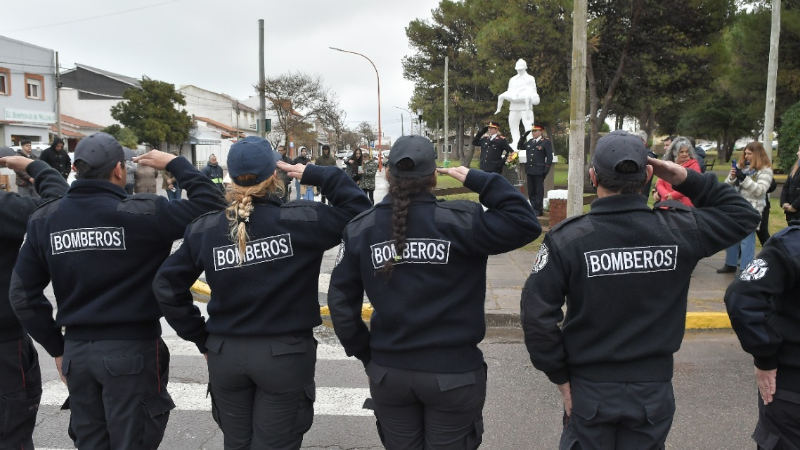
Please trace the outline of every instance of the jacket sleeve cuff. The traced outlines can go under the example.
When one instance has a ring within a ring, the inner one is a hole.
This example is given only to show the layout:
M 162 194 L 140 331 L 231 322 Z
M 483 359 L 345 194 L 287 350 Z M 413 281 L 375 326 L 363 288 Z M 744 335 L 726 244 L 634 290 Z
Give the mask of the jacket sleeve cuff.
M 765 370 L 772 370 L 777 368 L 778 364 L 778 360 L 777 356 L 754 356 L 754 364 L 758 369 Z
M 177 178 L 187 170 L 195 167 L 192 164 L 182 156 L 178 156 L 168 163 L 165 169 L 170 172 L 173 176 Z
M 308 185 L 320 186 L 324 183 L 326 169 L 335 168 L 332 166 L 326 166 L 306 165 L 302 177 L 300 181 L 301 184 Z M 335 170 L 339 170 L 337 167 Z
M 51 167 L 45 162 L 40 160 L 35 160 L 27 166 L 26 171 L 32 178 L 36 178 L 43 172 Z
M 466 178 L 464 182 L 464 186 L 475 192 L 480 194 L 483 190 L 489 180 L 491 174 L 483 171 L 474 169 L 470 169 L 467 174 Z
M 692 170 L 687 170 L 687 177 L 681 184 L 673 186 L 675 190 L 691 198 L 697 195 L 703 191 L 705 187 L 703 180 L 704 175 L 701 174 Z
M 563 384 L 569 381 L 569 374 L 568 369 L 564 368 L 554 371 L 546 372 L 546 375 L 551 382 L 558 385 Z
M 46 351 L 54 358 L 62 356 L 64 352 L 64 341 L 63 337 L 60 333 L 56 333 L 45 342 L 40 342 Z

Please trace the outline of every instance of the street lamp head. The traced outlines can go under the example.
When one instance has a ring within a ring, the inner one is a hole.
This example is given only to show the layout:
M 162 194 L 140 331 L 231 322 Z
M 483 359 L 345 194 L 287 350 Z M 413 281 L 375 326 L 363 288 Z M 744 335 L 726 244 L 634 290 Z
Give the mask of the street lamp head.
M 416 111 L 418 116 L 421 116 L 423 113 L 423 109 L 418 107 Z

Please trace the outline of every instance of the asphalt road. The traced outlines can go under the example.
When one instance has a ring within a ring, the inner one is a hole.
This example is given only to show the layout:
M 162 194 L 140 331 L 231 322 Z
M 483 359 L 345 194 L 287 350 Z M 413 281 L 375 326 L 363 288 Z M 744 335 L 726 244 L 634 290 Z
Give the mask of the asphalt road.
M 674 424 L 667 443 L 669 449 L 747 449 L 755 447 L 749 437 L 755 424 L 756 398 L 751 359 L 743 353 L 731 331 L 690 333 L 676 357 L 674 381 L 677 407 Z M 557 389 L 529 363 L 519 329 L 491 329 L 482 347 L 489 369 L 489 380 L 486 406 L 484 410 L 485 429 L 483 449 L 556 449 L 561 427 L 561 404 Z M 316 333 L 320 346 L 317 373 L 318 398 L 314 425 L 304 438 L 304 448 L 348 449 L 380 448 L 373 417 L 359 407 L 366 395 L 367 382 L 360 363 L 344 357 L 331 330 L 321 326 Z M 222 449 L 222 434 L 212 420 L 203 396 L 207 375 L 204 359 L 167 330 L 164 336 L 171 348 L 170 390 L 179 405 L 172 413 L 161 449 Z M 57 407 L 65 395 L 58 385 L 52 359 L 40 350 L 46 399 L 40 409 L 35 437 L 36 448 L 73 448 L 66 434 L 68 414 Z

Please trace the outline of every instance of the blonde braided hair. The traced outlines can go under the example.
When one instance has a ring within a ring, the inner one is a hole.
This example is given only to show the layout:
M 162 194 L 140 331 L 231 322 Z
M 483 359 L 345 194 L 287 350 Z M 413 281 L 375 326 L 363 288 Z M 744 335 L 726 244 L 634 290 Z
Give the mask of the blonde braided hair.
M 237 243 L 240 255 L 244 255 L 247 241 L 249 240 L 249 236 L 247 232 L 247 224 L 254 208 L 253 201 L 253 197 L 262 198 L 270 194 L 274 194 L 278 196 L 282 196 L 284 187 L 282 182 L 274 175 L 258 184 L 250 186 L 243 186 L 236 183 L 236 181 L 243 182 L 253 179 L 256 175 L 246 174 L 235 178 L 231 188 L 226 195 L 229 205 L 225 211 L 226 218 L 228 219 L 230 228 L 229 232 L 232 243 Z M 240 258 L 240 265 L 242 261 Z

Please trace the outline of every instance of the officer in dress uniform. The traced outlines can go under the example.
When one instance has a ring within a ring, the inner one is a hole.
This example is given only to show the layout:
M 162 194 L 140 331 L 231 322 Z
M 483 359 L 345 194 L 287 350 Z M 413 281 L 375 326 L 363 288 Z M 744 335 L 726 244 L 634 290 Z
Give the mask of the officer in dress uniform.
M 436 184 L 435 152 L 429 140 L 418 135 L 398 138 L 392 147 L 389 158 L 389 194 L 373 208 L 355 218 L 346 228 L 341 252 L 331 278 L 328 300 L 335 331 L 349 356 L 355 355 L 366 367 L 380 438 L 387 449 L 476 448 L 481 442 L 483 429 L 482 412 L 486 391 L 486 367 L 478 345 L 485 333 L 484 310 L 487 256 L 514 250 L 539 236 L 541 229 L 525 197 L 500 175 L 461 167 L 438 170 L 450 175 L 478 194 L 487 210 L 477 203 L 466 201 L 437 201 L 430 191 Z M 360 317 L 364 290 L 374 308 L 369 329 Z
M 480 169 L 487 172 L 501 173 L 504 164 L 508 155 L 513 152 L 505 137 L 499 134 L 499 124 L 491 120 L 484 128 L 482 128 L 472 141 L 472 146 L 481 146 L 480 161 Z M 488 136 L 484 135 L 488 132 Z
M 0 448 L 30 450 L 34 449 L 32 437 L 42 390 L 38 354 L 31 340 L 24 331 L 11 307 L 8 296 L 11 273 L 24 237 L 28 217 L 40 205 L 60 197 L 66 192 L 68 185 L 59 173 L 42 161 L 35 161 L 19 156 L 10 148 L 4 147 L 0 149 L 0 166 L 23 172 L 32 179 L 40 197 L 34 198 L 22 196 L 15 193 L 0 191 L 0 399 L 0 417 L 4 418 L 0 423 Z
M 164 262 L 154 281 L 154 290 L 166 318 L 182 338 L 196 343 L 200 352 L 207 355 L 214 416 L 223 431 L 225 449 L 287 449 L 300 447 L 304 434 L 312 425 L 315 390 L 314 375 L 317 345 L 311 330 L 321 323 L 318 299 L 318 279 L 323 252 L 340 242 L 343 228 L 354 216 L 370 207 L 369 200 L 346 173 L 335 166 L 287 165 L 264 138 L 248 137 L 232 145 L 227 164 L 232 183 L 227 211 L 205 214 L 187 228 L 182 246 Z M 307 185 L 319 186 L 334 206 L 303 200 L 283 204 L 281 176 L 276 167 Z M 211 289 L 207 323 L 193 304 L 190 287 L 203 270 Z
M 598 141 L 589 173 L 598 195 L 589 213 L 563 221 L 547 233 L 522 293 L 521 316 L 527 347 L 534 366 L 545 373 L 562 394 L 565 413 L 560 449 L 603 447 L 621 449 L 663 448 L 675 409 L 671 380 L 673 373 L 673 353 L 679 349 L 683 337 L 690 275 L 699 260 L 723 249 L 754 230 L 761 216 L 731 187 L 718 182 L 713 174 L 702 175 L 670 162 L 650 158 L 640 137 L 616 130 Z M 650 209 L 640 191 L 652 174 L 664 179 L 692 200 L 696 209 L 677 204 L 668 209 Z M 561 311 L 566 299 L 566 319 Z
M 224 202 L 218 189 L 186 159 L 155 150 L 135 159 L 138 164 L 171 172 L 188 192 L 188 200 L 168 201 L 165 197 L 149 194 L 129 196 L 124 191 L 126 176 L 123 147 L 107 133 L 97 133 L 81 140 L 75 151 L 76 179 L 63 198 L 46 204 L 30 217 L 27 234 L 12 275 L 9 296 L 14 310 L 26 330 L 52 356 L 70 394 L 70 434 L 77 448 L 106 449 L 156 449 L 162 438 L 173 403 L 167 391 L 169 352 L 161 337 L 160 311 L 152 289 L 153 278 L 162 261 L 169 255 L 174 240 L 180 238 L 189 222 L 203 213 L 224 208 Z M 58 310 L 54 321 L 52 304 L 42 293 L 51 279 Z
M 754 356 L 755 375 L 757 386 L 761 399 L 758 403 L 759 416 L 755 431 L 752 436 L 760 449 L 796 449 L 800 441 L 800 349 L 800 245 L 800 221 L 791 221 L 790 226 L 771 237 L 758 255 L 729 287 L 725 296 L 725 301 L 732 325 L 744 350 Z
M 527 186 L 530 203 L 538 216 L 543 216 L 544 180 L 549 172 L 553 159 L 552 142 L 548 139 L 542 137 L 542 127 L 537 125 L 524 134 L 518 145 L 518 150 L 525 150 L 526 154 L 526 160 L 525 167 L 527 178 Z M 526 139 L 530 132 L 531 138 Z

